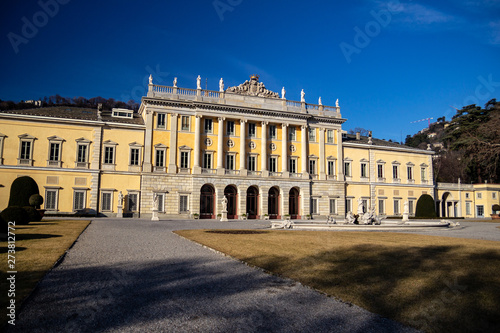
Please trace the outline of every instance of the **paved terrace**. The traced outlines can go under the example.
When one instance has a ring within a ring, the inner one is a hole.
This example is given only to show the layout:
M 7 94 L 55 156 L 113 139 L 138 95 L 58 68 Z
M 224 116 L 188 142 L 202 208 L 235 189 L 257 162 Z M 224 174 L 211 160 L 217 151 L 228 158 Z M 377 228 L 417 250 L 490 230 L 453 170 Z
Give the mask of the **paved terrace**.
M 9 327 L 9 332 L 375 332 L 416 332 L 413 329 L 371 313 L 359 307 L 341 302 L 290 280 L 273 276 L 200 246 L 173 234 L 172 230 L 200 228 L 249 228 L 260 229 L 269 227 L 268 221 L 234 221 L 227 223 L 215 221 L 166 221 L 154 222 L 146 220 L 119 219 L 99 219 L 94 221 L 81 236 L 60 265 L 47 274 L 34 294 L 20 312 L 15 327 Z M 492 239 L 497 224 L 480 223 L 476 224 L 462 223 L 467 227 L 457 230 L 431 232 L 446 236 L 473 237 L 475 233 L 480 239 Z

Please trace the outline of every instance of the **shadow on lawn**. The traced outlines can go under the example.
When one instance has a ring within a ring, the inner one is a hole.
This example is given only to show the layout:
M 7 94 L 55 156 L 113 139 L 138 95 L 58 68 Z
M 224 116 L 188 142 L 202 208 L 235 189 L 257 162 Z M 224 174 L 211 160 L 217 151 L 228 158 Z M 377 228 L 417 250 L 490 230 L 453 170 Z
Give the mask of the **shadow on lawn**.
M 55 238 L 62 237 L 62 235 L 44 234 L 17 234 L 16 236 L 16 240 L 19 241 L 24 240 L 43 239 Z
M 498 251 L 480 251 L 463 255 L 461 246 L 442 246 L 389 248 L 376 245 L 359 245 L 340 251 L 330 251 L 292 263 L 284 257 L 274 257 L 267 260 L 255 258 L 261 267 L 274 272 L 282 272 L 286 276 L 293 277 L 286 273 L 295 271 L 306 278 L 301 282 L 382 315 L 428 332 L 443 332 L 447 331 L 460 332 L 500 332 L 500 255 Z M 315 274 L 308 274 L 306 270 L 312 270 Z

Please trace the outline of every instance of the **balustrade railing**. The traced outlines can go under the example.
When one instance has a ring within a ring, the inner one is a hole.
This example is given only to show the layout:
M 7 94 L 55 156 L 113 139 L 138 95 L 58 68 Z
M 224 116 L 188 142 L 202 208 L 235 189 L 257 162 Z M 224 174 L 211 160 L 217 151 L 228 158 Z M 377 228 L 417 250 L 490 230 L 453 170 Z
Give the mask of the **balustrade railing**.
M 240 170 L 234 170 L 226 169 L 225 172 L 226 175 L 238 175 L 240 174 Z
M 261 176 L 262 172 L 258 171 L 249 171 L 246 173 L 250 176 Z
M 204 174 L 216 174 L 216 169 L 212 169 L 202 168 L 201 173 Z

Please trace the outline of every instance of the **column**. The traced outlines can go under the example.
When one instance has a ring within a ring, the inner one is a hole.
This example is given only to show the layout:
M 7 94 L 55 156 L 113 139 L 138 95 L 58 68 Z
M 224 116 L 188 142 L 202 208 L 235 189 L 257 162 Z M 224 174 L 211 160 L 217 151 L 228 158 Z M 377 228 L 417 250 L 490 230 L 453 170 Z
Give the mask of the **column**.
M 307 147 L 308 143 L 307 140 L 308 130 L 308 126 L 306 125 L 302 125 L 301 128 L 301 159 L 302 171 L 303 177 L 308 177 L 307 163 L 308 163 Z
M 325 128 L 320 128 L 319 131 L 319 143 L 320 147 L 319 166 L 319 180 L 326 180 L 325 165 L 326 160 L 325 155 Z
M 282 124 L 282 175 L 285 179 L 289 177 L 288 166 L 288 157 L 287 150 L 288 146 L 287 144 L 288 134 L 287 132 L 288 124 Z
M 341 129 L 337 129 L 337 150 L 338 148 L 337 155 L 337 180 L 342 181 L 344 181 L 344 175 L 343 154 L 343 145 L 342 134 Z
M 169 158 L 168 173 L 177 173 L 177 136 L 178 118 L 178 114 L 171 114 L 170 125 L 170 153 Z
M 193 174 L 201 174 L 200 157 L 200 144 L 201 124 L 201 120 L 202 116 L 200 115 L 196 115 L 195 122 L 195 134 L 194 151 L 194 155 L 193 159 L 194 163 L 193 170 Z
M 224 147 L 223 142 L 224 138 L 223 136 L 224 130 L 223 132 L 224 126 L 224 118 L 219 116 L 218 121 L 218 140 L 217 161 L 217 174 L 219 175 L 223 175 L 225 174 L 225 170 L 223 162 L 224 156 Z
M 264 121 L 262 122 L 261 131 L 262 129 L 261 136 L 262 140 L 261 153 L 261 168 L 262 176 L 264 177 L 268 177 L 269 175 L 268 167 L 267 162 L 267 126 L 268 122 Z
M 146 130 L 145 135 L 144 154 L 143 171 L 146 172 L 151 172 L 152 170 L 152 144 L 153 122 L 153 112 L 149 110 L 145 109 L 146 117 Z
M 246 120 L 241 118 L 240 123 L 240 175 L 242 176 L 247 176 L 246 161 Z

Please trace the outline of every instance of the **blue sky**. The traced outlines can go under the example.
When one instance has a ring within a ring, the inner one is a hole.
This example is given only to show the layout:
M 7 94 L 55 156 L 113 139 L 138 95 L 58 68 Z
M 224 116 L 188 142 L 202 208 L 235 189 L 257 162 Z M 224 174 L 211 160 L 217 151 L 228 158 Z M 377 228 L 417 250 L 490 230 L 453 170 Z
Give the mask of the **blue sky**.
M 348 119 L 343 129 L 360 127 L 372 130 L 375 137 L 399 141 L 425 127 L 426 122 L 410 123 L 423 118 L 446 116 L 449 120 L 457 108 L 474 103 L 483 105 L 492 98 L 500 98 L 500 0 L 377 1 L 373 0 L 345 1 L 264 1 L 256 0 L 126 1 L 41 0 L 3 2 L 0 16 L 1 64 L 0 99 L 20 101 L 58 94 L 68 97 L 83 96 L 88 98 L 98 96 L 123 100 L 138 99 L 146 92 L 147 78 L 152 72 L 155 83 L 171 85 L 174 77 L 178 77 L 178 86 L 195 89 L 197 75 L 208 81 L 208 89 L 218 90 L 218 81 L 223 76 L 226 87 L 237 85 L 248 79 L 250 74 L 258 74 L 268 89 L 278 92 L 285 86 L 288 99 L 299 100 L 301 88 L 305 90 L 307 102 L 316 103 L 321 95 L 323 104 L 332 105 L 339 99 L 343 117 Z

